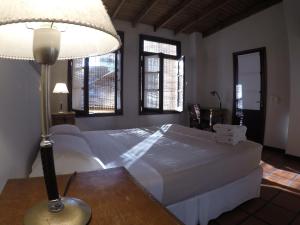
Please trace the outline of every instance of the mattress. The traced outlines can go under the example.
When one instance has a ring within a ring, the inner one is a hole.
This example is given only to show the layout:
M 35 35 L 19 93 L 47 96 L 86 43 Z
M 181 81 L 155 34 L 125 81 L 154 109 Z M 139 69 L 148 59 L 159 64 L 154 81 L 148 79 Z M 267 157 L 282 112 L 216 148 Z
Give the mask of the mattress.
M 214 133 L 199 130 L 172 124 L 168 124 L 159 127 L 141 128 L 119 130 L 103 131 L 94 131 L 82 132 L 83 136 L 90 146 L 93 152 L 102 162 L 106 168 L 121 166 L 126 167 L 133 176 L 160 201 L 166 205 L 170 205 L 192 197 L 221 187 L 227 184 L 246 176 L 259 167 L 262 147 L 261 145 L 250 141 L 244 141 L 234 146 L 226 144 L 220 144 L 215 141 Z

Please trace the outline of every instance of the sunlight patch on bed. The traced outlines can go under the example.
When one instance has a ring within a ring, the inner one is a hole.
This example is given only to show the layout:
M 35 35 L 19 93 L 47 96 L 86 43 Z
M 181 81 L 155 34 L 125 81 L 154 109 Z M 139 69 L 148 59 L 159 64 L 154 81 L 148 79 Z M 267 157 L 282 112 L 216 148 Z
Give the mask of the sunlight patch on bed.
M 138 137 L 144 137 L 148 135 L 149 135 L 150 131 L 149 131 L 146 129 L 136 128 L 131 129 L 124 130 L 121 132 L 113 133 L 108 135 L 115 137 L 119 137 L 117 136 L 123 137 L 124 135 L 125 134 L 132 135 L 132 134 Z
M 106 168 L 112 168 L 118 166 L 123 166 L 127 168 L 128 168 L 149 151 L 154 144 L 167 132 L 172 125 L 173 124 L 169 124 L 159 127 L 161 128 L 141 142 L 134 146 L 126 152 L 120 156 L 120 159 L 116 161 L 110 163 L 106 165 Z

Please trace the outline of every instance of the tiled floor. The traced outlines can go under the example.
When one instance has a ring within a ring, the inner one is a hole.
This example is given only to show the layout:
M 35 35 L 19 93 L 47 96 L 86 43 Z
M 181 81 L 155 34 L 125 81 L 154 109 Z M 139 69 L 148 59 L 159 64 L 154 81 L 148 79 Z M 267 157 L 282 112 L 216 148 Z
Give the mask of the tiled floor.
M 231 211 L 223 214 L 218 218 L 210 222 L 209 225 L 300 225 L 300 159 L 297 159 L 284 156 L 284 154 L 275 150 L 265 148 L 263 151 L 262 160 L 262 165 L 264 172 L 260 198 L 251 200 Z

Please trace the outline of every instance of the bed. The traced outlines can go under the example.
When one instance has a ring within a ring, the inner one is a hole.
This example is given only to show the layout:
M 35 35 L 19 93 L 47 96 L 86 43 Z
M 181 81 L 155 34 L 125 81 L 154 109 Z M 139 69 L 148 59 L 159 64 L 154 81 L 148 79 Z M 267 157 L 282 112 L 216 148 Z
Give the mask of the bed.
M 210 220 L 248 200 L 259 196 L 262 171 L 260 164 L 262 145 L 249 141 L 244 141 L 234 146 L 226 144 L 216 143 L 213 133 L 190 128 L 174 124 L 168 124 L 156 127 L 116 130 L 92 131 L 82 131 L 68 127 L 64 129 L 58 128 L 53 129 L 54 152 L 64 152 L 63 158 L 55 157 L 57 174 L 71 172 L 75 168 L 69 168 L 65 171 L 66 164 L 78 165 L 77 171 L 84 171 L 124 166 L 136 179 L 142 185 L 159 201 L 163 204 L 183 222 L 187 225 L 206 225 Z M 32 176 L 41 175 L 41 167 L 38 159 L 34 162 Z M 72 149 L 78 156 L 65 155 L 70 152 L 65 149 Z M 81 163 L 73 161 L 80 161 L 81 156 L 85 154 L 85 161 Z M 76 158 L 69 163 L 65 163 L 67 159 L 72 157 Z M 63 163 L 59 163 L 60 158 Z M 85 167 L 86 163 L 90 166 Z

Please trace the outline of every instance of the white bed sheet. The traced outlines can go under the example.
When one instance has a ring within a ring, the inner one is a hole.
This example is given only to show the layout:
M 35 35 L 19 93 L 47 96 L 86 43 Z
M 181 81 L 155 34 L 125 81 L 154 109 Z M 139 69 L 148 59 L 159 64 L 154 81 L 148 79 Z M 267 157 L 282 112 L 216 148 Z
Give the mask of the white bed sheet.
M 126 167 L 133 176 L 150 192 L 160 201 L 166 205 L 172 204 L 215 189 L 246 176 L 259 166 L 261 151 L 261 145 L 248 141 L 242 142 L 235 146 L 216 143 L 213 133 L 206 132 L 177 125 L 168 124 L 161 127 L 142 128 L 121 130 L 103 131 L 94 131 L 82 132 L 83 136 L 89 144 L 94 154 L 100 159 L 106 168 L 121 166 Z
M 263 171 L 261 167 L 259 167 L 246 176 L 240 179 L 221 187 L 211 191 L 174 204 L 167 207 L 172 213 L 186 225 L 207 225 L 211 219 L 215 219 L 223 213 L 231 210 L 235 208 L 241 204 L 251 199 L 260 197 L 260 187 L 262 176 Z

